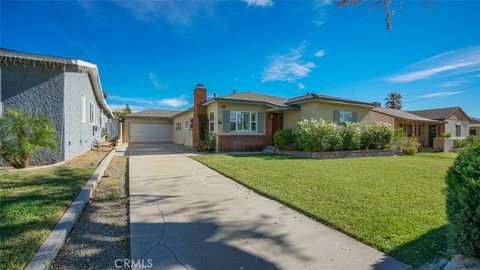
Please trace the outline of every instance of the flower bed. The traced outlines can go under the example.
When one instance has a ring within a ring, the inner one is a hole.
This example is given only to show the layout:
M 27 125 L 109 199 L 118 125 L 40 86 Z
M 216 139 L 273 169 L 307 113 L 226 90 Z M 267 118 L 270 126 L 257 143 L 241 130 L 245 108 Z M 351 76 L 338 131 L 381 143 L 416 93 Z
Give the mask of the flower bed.
M 394 156 L 394 149 L 382 149 L 380 150 L 364 150 L 342 151 L 315 152 L 291 151 L 286 151 L 276 150 L 277 153 L 282 154 L 298 157 L 304 158 L 319 159 L 330 159 L 353 158 L 367 157 L 384 156 Z

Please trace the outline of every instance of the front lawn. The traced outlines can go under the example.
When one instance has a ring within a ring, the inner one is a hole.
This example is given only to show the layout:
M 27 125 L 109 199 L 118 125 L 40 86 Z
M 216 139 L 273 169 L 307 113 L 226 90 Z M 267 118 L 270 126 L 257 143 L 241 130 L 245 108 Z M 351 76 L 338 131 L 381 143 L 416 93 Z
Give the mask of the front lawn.
M 102 148 L 98 151 L 90 151 L 70 161 L 60 167 L 30 171 L 22 171 L 10 173 L 0 173 L 0 269 L 23 269 L 40 246 L 73 200 L 78 194 L 93 173 L 100 162 L 112 149 L 108 146 Z
M 192 157 L 225 175 L 265 195 L 292 207 L 332 227 L 337 228 L 370 245 L 386 252 L 406 262 L 417 266 L 445 254 L 447 248 L 446 237 L 445 191 L 446 185 L 444 179 L 446 171 L 457 155 L 453 153 L 423 153 L 415 156 L 405 156 L 326 160 L 301 159 L 287 156 L 268 154 L 242 155 L 209 155 Z

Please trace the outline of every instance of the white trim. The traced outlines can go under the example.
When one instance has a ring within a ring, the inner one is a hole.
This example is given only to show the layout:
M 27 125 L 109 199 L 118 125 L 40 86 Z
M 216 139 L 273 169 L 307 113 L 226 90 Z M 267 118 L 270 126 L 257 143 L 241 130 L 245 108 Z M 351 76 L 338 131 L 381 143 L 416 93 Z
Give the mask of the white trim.
M 89 123 L 93 125 L 95 125 L 95 106 L 94 104 L 90 99 L 89 104 Z M 93 123 L 92 121 L 93 118 Z
M 230 125 L 230 133 L 244 133 L 257 132 L 258 130 L 258 112 L 252 111 L 232 111 L 234 110 L 230 111 L 230 123 L 233 123 L 232 122 L 232 116 L 231 118 L 232 113 L 235 113 L 235 130 L 231 130 L 231 124 Z M 238 125 L 239 115 L 245 114 L 246 113 L 247 113 L 249 118 L 249 125 L 248 129 L 245 129 L 239 130 Z M 255 130 L 252 130 L 252 123 L 255 123 L 256 127 Z M 256 115 L 256 121 L 252 121 L 252 115 Z
M 81 97 L 81 122 L 85 123 L 86 121 L 86 98 L 84 94 L 82 92 Z

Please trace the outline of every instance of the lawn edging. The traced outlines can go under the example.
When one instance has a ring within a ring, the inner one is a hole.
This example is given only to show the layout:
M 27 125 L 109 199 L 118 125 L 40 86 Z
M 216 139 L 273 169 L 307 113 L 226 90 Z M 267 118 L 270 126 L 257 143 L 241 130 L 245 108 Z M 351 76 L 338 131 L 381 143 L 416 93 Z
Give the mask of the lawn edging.
M 369 157 L 386 156 L 394 156 L 395 153 L 393 149 L 369 150 L 364 150 L 342 151 L 315 152 L 290 151 L 283 151 L 276 149 L 276 153 L 287 155 L 304 158 L 317 159 L 330 159 L 353 158 Z
M 16 169 L 0 170 L 0 173 L 12 173 L 17 172 L 32 171 L 42 169 L 52 168 L 60 166 L 65 164 L 66 162 L 64 161 L 60 161 L 62 162 L 57 162 L 52 164 L 37 166 L 24 168 L 20 169 Z
M 64 213 L 61 218 L 29 262 L 25 268 L 27 270 L 48 269 L 56 256 L 62 247 L 68 234 L 71 230 L 86 205 L 89 201 L 97 185 L 115 154 L 116 150 L 112 149 L 108 155 L 103 159 L 93 174 L 75 199 Z

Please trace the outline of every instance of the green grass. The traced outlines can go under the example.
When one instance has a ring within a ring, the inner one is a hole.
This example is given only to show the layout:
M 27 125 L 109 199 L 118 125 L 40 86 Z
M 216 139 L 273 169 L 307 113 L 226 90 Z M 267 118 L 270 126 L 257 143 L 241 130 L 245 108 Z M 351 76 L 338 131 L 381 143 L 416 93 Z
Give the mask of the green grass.
M 445 191 L 446 185 L 444 179 L 447 170 L 457 155 L 453 153 L 423 153 L 415 156 L 405 156 L 326 160 L 301 159 L 287 156 L 268 154 L 246 155 L 215 155 L 197 156 L 193 158 L 251 188 L 262 194 L 275 199 L 308 215 L 330 226 L 341 230 L 361 241 L 388 253 L 412 265 L 417 266 L 445 254 L 447 249 L 446 236 Z
M 0 173 L 0 269 L 22 269 L 33 255 L 44 240 L 48 235 L 71 202 L 81 190 L 94 171 L 96 167 L 78 168 L 61 167 L 53 169 L 46 169 L 28 172 Z

